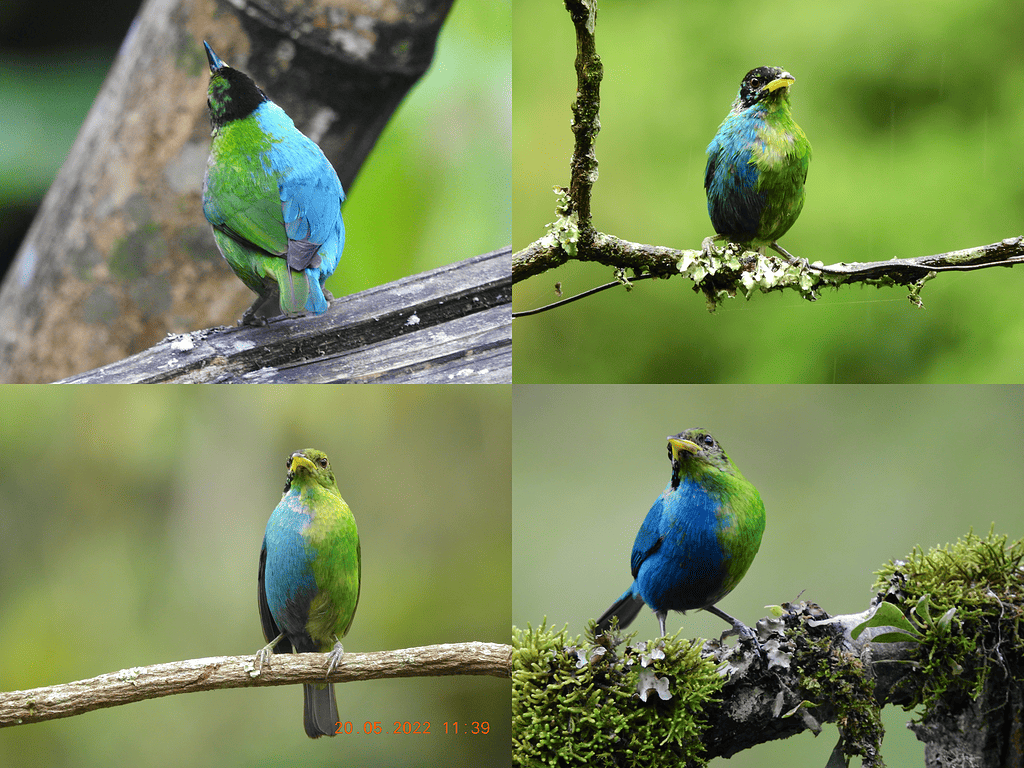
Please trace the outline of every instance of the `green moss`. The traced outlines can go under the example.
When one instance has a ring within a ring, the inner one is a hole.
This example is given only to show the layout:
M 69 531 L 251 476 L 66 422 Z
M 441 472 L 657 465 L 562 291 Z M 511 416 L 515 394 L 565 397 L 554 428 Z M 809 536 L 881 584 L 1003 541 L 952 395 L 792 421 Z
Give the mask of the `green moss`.
M 609 640 L 581 644 L 580 637 L 568 638 L 565 628 L 557 633 L 543 625 L 536 630 L 513 628 L 513 759 L 517 766 L 676 766 L 687 764 L 703 765 L 701 735 L 706 725 L 702 710 L 725 683 L 715 663 L 701 656 L 699 643 L 668 636 L 654 646 L 643 642 L 618 648 Z
M 911 693 L 906 709 L 924 704 L 924 719 L 940 700 L 955 711 L 958 699 L 978 699 L 993 674 L 1002 679 L 1019 679 L 1024 673 L 1024 638 L 1022 634 L 1024 587 L 1024 539 L 1009 543 L 1006 535 L 977 536 L 972 531 L 952 545 L 936 547 L 926 553 L 916 547 L 905 560 L 891 561 L 877 572 L 876 587 L 887 601 L 896 603 L 921 632 L 920 653 L 912 686 L 903 687 Z
M 854 756 L 861 757 L 864 768 L 884 768 L 880 752 L 884 731 L 881 719 L 881 708 L 875 698 L 874 685 L 860 658 L 846 649 L 845 644 L 826 624 L 814 624 L 820 609 L 805 603 L 786 604 L 782 606 L 787 610 L 781 619 L 786 625 L 789 642 L 786 647 L 793 650 L 792 666 L 801 671 L 800 692 L 811 715 L 825 718 L 837 724 L 842 737 L 841 750 L 847 761 Z

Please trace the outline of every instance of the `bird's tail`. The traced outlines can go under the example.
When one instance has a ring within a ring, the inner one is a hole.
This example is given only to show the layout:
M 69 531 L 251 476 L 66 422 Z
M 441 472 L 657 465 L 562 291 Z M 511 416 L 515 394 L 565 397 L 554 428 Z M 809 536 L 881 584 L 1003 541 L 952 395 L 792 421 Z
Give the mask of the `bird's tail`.
M 602 634 L 609 629 L 613 617 L 618 617 L 618 629 L 624 629 L 634 620 L 644 605 L 643 599 L 628 589 L 597 621 L 597 634 Z
M 314 739 L 324 735 L 331 736 L 335 735 L 338 727 L 338 714 L 334 690 L 334 686 L 330 684 L 304 684 L 304 725 L 307 736 Z
M 267 257 L 262 260 L 261 277 L 270 277 L 277 283 L 279 291 L 279 299 L 281 312 L 285 314 L 297 314 L 305 311 L 310 291 L 309 280 L 305 271 L 295 271 L 290 268 L 285 259 L 274 257 Z

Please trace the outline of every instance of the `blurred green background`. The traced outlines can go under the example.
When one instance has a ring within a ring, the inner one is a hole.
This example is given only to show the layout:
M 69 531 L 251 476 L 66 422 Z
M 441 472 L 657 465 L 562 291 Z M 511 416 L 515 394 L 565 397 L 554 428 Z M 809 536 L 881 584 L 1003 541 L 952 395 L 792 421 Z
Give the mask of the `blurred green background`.
M 462 641 L 508 642 L 510 601 L 510 387 L 425 387 L 48 388 L 7 386 L 0 391 L 0 625 L 0 690 L 18 690 L 67 682 L 134 666 L 211 656 L 253 654 L 264 644 L 256 605 L 257 561 L 266 521 L 282 494 L 286 456 L 305 446 L 325 449 L 360 530 L 363 558 L 363 591 L 345 651 L 362 652 Z M 382 721 L 386 734 L 309 741 L 302 730 L 299 686 L 230 690 L 173 696 L 0 731 L 0 765 L 107 766 L 129 762 L 139 766 L 472 766 L 509 764 L 509 681 L 496 678 L 438 677 L 406 680 L 377 680 L 336 686 L 340 717 L 361 729 L 364 721 Z M 443 722 L 489 721 L 490 735 L 444 736 Z M 402 720 L 432 722 L 431 735 L 395 736 L 387 727 Z
M 916 544 L 926 549 L 954 541 L 970 529 L 983 536 L 994 522 L 995 531 L 1017 539 L 1024 535 L 1024 474 L 1020 469 L 1020 447 L 1024 439 L 1024 389 L 1017 387 L 614 386 L 558 387 L 537 385 L 514 387 L 513 490 L 513 625 L 568 625 L 571 637 L 582 633 L 631 584 L 629 557 L 634 537 L 646 513 L 670 478 L 665 437 L 690 427 L 707 427 L 763 497 L 768 520 L 760 551 L 745 579 L 721 604 L 722 609 L 750 624 L 766 614 L 765 606 L 803 597 L 833 614 L 859 612 L 867 608 L 874 571 L 890 559 L 904 557 Z M 807 734 L 743 751 L 728 762 L 729 766 L 824 766 L 839 736 L 835 725 L 826 726 L 819 739 Z M 923 765 L 923 747 L 904 726 L 911 714 L 886 707 L 883 758 L 892 766 Z M 729 627 L 710 613 L 669 613 L 668 630 L 686 637 L 716 637 Z M 653 613 L 645 609 L 630 628 L 640 639 L 657 637 L 658 625 Z
M 328 287 L 341 296 L 506 245 L 511 241 L 510 189 L 511 135 L 510 103 L 511 77 L 510 0 L 458 0 L 443 27 L 433 65 L 399 108 L 350 189 L 345 207 L 346 253 L 366 256 L 343 260 Z M 0 12 L 0 194 L 0 218 L 14 228 L 0 232 L 0 262 L 13 257 L 36 206 L 55 177 L 103 81 L 133 13 L 123 11 L 109 22 L 118 43 L 96 46 L 96 31 L 85 17 L 94 11 L 79 2 L 60 11 L 82 26 L 84 37 L 55 36 L 56 45 L 15 49 L 5 41 L 3 30 L 27 15 L 38 26 L 38 6 L 24 1 L 5 3 Z
M 1024 5 L 993 0 L 837 4 L 642 0 L 600 0 L 596 44 L 604 66 L 600 133 L 595 146 L 601 175 L 594 189 L 594 223 L 598 229 L 633 241 L 691 249 L 712 233 L 703 186 L 706 149 L 749 69 L 766 64 L 784 66 L 797 78 L 792 93 L 794 115 L 814 146 L 802 216 L 781 243 L 794 254 L 827 263 L 920 256 L 990 243 L 1023 233 L 1024 181 L 1020 159 L 1024 122 L 1024 52 L 1016 40 L 1024 22 Z M 907 289 L 845 288 L 811 304 L 791 293 L 730 300 L 712 316 L 684 279 L 641 282 L 630 295 L 618 288 L 545 314 L 515 321 L 516 382 L 801 382 L 1024 382 L 1024 269 L 945 274 L 924 286 L 924 311 L 906 301 Z M 517 0 L 513 9 L 514 247 L 521 248 L 540 237 L 554 217 L 553 185 L 567 185 L 571 150 L 570 105 L 575 93 L 573 26 L 560 1 Z M 566 297 L 613 279 L 611 268 L 576 263 L 515 285 L 516 311 L 555 301 L 554 285 L 559 280 Z

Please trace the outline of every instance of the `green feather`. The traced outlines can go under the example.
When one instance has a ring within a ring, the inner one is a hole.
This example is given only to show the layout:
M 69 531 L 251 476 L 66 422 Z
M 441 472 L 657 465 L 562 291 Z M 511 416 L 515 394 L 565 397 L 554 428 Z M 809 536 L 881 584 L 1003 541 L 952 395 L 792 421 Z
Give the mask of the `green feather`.
M 296 471 L 297 462 L 293 460 L 293 473 L 292 486 L 299 490 L 301 504 L 317 510 L 304 534 L 307 545 L 314 554 L 312 569 L 319 592 L 310 606 L 306 629 L 320 653 L 331 651 L 337 638 L 344 637 L 351 625 L 359 599 L 361 576 L 361 550 L 355 520 L 347 504 L 341 496 L 330 468 L 321 468 L 317 462 L 326 456 L 321 451 L 306 449 L 302 453 L 313 467 L 312 471 Z
M 793 120 L 788 87 L 778 97 L 765 100 L 765 123 L 758 131 L 759 141 L 752 146 L 752 162 L 757 166 L 759 174 L 757 190 L 765 194 L 766 204 L 760 219 L 759 238 L 752 244 L 759 246 L 775 242 L 791 228 L 801 212 L 805 197 L 804 187 L 811 157 L 811 147 L 803 131 Z

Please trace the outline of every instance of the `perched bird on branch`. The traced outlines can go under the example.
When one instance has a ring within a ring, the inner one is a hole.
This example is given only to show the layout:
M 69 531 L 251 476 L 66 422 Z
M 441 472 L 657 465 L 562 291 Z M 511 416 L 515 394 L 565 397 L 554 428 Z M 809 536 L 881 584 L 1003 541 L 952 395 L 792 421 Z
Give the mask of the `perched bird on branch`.
M 804 133 L 792 118 L 789 93 L 795 78 L 779 67 L 759 67 L 748 72 L 741 84 L 738 96 L 707 149 L 708 159 L 704 182 L 711 221 L 719 239 L 760 249 L 773 244 L 791 228 L 800 214 L 804 201 L 804 187 L 811 155 L 811 147 Z M 704 242 L 707 251 L 711 239 Z
M 259 296 L 242 317 L 241 324 L 263 325 L 269 317 L 306 311 L 321 315 L 332 297 L 322 289 L 325 281 L 336 269 L 345 243 L 341 204 L 345 197 L 337 173 L 317 145 L 300 132 L 282 109 L 267 98 L 247 75 L 230 67 L 204 42 L 211 73 L 208 102 L 214 134 L 203 187 L 203 211 L 213 228 L 218 248 L 238 277 Z
M 666 634 L 665 622 L 668 611 L 706 610 L 729 622 L 742 637 L 755 638 L 752 630 L 714 605 L 731 592 L 748 570 L 760 546 L 765 523 L 764 505 L 756 488 L 746 480 L 713 437 L 705 429 L 690 429 L 667 439 L 672 471 L 670 482 L 649 511 L 635 539 L 631 556 L 632 585 L 597 621 L 598 634 L 605 632 L 616 617 L 620 628 L 628 627 L 645 603 L 656 613 L 662 636 Z
M 258 577 L 258 605 L 263 632 L 268 644 L 257 653 L 257 665 L 269 664 L 271 653 L 304 652 L 330 653 L 327 674 L 334 670 L 344 653 L 341 641 L 351 626 L 360 593 L 361 565 L 360 540 L 352 513 L 340 494 L 327 456 L 319 450 L 307 449 L 291 454 L 287 461 L 287 480 L 282 499 L 269 518 L 259 560 Z M 304 684 L 304 723 L 306 734 L 311 738 L 335 734 L 339 720 L 333 684 Z

